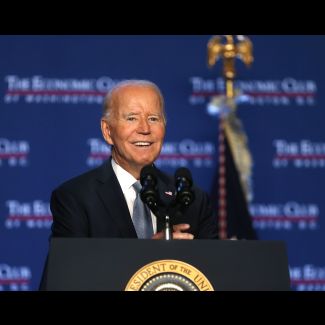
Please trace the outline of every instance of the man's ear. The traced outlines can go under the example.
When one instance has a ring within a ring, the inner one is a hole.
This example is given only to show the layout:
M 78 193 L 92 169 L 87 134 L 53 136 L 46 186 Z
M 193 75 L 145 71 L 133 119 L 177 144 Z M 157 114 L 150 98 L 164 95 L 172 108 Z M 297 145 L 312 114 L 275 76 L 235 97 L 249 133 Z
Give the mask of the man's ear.
M 111 136 L 111 127 L 108 121 L 104 118 L 102 118 L 101 121 L 101 126 L 102 134 L 105 140 L 108 144 L 113 145 L 113 142 Z

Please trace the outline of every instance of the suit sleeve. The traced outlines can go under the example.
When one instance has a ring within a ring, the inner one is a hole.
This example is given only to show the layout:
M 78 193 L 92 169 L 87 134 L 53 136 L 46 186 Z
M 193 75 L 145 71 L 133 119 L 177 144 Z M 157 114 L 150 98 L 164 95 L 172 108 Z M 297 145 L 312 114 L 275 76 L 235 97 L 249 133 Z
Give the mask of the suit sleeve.
M 197 199 L 200 203 L 199 208 L 199 221 L 197 234 L 196 239 L 218 239 L 218 229 L 217 218 L 214 210 L 211 204 L 208 194 L 202 191 L 199 191 Z
M 68 191 L 60 188 L 52 192 L 51 201 L 51 210 L 53 218 L 52 231 L 52 237 L 88 237 L 89 235 L 87 217 L 86 212 L 80 199 Z

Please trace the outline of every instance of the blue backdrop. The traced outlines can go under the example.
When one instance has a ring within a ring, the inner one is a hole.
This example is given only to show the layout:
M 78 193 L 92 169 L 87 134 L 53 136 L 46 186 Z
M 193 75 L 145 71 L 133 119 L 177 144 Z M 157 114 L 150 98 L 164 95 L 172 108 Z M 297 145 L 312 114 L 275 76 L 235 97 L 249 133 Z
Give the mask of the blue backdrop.
M 0 36 L 0 221 L 0 290 L 33 290 L 37 289 L 48 248 L 51 220 L 49 201 L 51 191 L 62 182 L 102 163 L 111 152 L 102 139 L 99 125 L 103 95 L 112 85 L 122 79 L 148 79 L 158 84 L 165 96 L 167 117 L 167 135 L 158 166 L 172 174 L 177 167 L 185 166 L 191 169 L 195 182 L 209 193 L 217 167 L 218 119 L 207 112 L 207 105 L 211 96 L 224 92 L 220 61 L 212 70 L 206 67 L 206 46 L 211 35 L 195 36 Z M 324 129 L 325 113 L 321 108 L 325 106 L 323 62 L 325 55 L 325 38 L 321 36 L 261 36 L 250 36 L 253 43 L 255 60 L 250 70 L 237 61 L 237 85 L 247 96 L 247 101 L 239 105 L 238 112 L 247 133 L 254 162 L 252 179 L 253 197 L 250 207 L 254 226 L 261 240 L 284 240 L 287 245 L 292 286 L 296 290 L 325 290 L 325 257 L 322 251 L 325 243 L 323 186 L 325 179 L 325 133 Z

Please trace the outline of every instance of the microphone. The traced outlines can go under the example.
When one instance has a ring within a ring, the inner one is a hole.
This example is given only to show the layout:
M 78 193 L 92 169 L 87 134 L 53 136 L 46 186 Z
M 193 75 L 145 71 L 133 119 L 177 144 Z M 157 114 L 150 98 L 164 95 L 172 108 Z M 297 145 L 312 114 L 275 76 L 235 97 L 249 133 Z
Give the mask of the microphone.
M 180 167 L 182 168 L 177 169 L 175 173 L 175 184 L 177 193 L 176 200 L 180 205 L 184 207 L 188 207 L 194 200 L 194 193 L 191 189 L 191 187 L 193 183 L 191 174 L 190 170 L 184 167 Z
M 140 191 L 140 196 L 143 202 L 148 205 L 151 210 L 155 215 L 158 211 L 158 209 L 157 202 L 158 204 L 157 183 L 156 172 L 155 168 L 151 165 L 147 165 L 142 168 L 140 175 L 140 182 L 142 186 L 141 193 Z

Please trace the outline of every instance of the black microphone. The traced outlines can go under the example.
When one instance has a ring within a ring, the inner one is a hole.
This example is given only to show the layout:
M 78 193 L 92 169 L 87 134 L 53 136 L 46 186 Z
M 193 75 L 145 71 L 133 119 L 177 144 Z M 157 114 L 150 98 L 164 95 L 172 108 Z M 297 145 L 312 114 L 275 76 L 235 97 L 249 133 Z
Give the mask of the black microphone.
M 176 200 L 180 205 L 184 207 L 188 207 L 194 200 L 194 193 L 191 189 L 191 187 L 193 183 L 191 173 L 188 168 L 182 167 L 178 169 L 177 169 L 175 173 L 175 184 L 177 193 Z
M 158 211 L 158 209 L 157 202 L 158 204 L 157 181 L 156 172 L 155 168 L 151 165 L 147 165 L 142 168 L 140 175 L 140 182 L 142 186 L 141 193 L 140 191 L 140 196 L 143 202 L 148 205 L 151 210 L 155 215 Z

